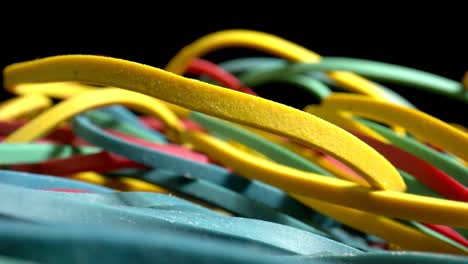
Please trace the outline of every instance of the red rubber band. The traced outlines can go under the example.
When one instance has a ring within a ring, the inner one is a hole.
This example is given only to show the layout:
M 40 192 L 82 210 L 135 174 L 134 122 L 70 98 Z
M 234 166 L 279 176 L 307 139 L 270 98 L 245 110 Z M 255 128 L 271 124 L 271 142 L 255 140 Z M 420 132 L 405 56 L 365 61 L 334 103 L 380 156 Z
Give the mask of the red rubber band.
M 239 80 L 233 75 L 217 65 L 211 62 L 198 58 L 194 58 L 191 62 L 187 70 L 187 73 L 198 75 L 205 74 L 222 85 L 228 88 L 235 90 L 253 95 L 257 94 L 251 89 L 243 86 Z
M 468 202 L 468 189 L 463 185 L 451 177 L 449 175 L 423 160 L 411 154 L 392 145 L 387 144 L 366 136 L 356 133 L 352 133 L 356 136 L 371 146 L 381 154 L 395 166 L 409 173 L 421 182 L 436 192 L 449 199 L 460 201 Z

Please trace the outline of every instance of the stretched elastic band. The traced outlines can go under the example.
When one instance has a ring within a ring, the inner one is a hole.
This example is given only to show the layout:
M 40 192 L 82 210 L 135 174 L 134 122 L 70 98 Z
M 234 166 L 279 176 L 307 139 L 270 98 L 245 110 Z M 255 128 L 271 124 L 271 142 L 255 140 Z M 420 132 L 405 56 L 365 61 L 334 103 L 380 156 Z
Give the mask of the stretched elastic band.
M 34 82 L 67 81 L 79 81 L 96 84 L 125 88 L 154 96 L 166 101 L 197 111 L 202 112 L 283 135 L 315 148 L 336 158 L 341 161 L 364 177 L 375 189 L 387 189 L 401 191 L 405 189 L 404 182 L 394 167 L 374 150 L 348 133 L 331 124 L 304 112 L 260 98 L 221 88 L 212 85 L 171 74 L 155 68 L 122 60 L 97 56 L 75 55 L 53 57 L 8 66 L 4 71 L 4 81 L 6 87 L 14 87 L 17 83 Z M 330 142 L 340 142 L 340 144 L 330 144 Z
M 200 57 L 210 52 L 221 48 L 232 47 L 242 47 L 258 49 L 289 60 L 297 62 L 304 62 L 315 63 L 320 60 L 320 56 L 313 52 L 286 40 L 267 33 L 245 30 L 225 30 L 207 35 L 197 40 L 184 48 L 177 54 L 173 58 L 167 65 L 166 70 L 179 74 L 183 74 L 188 66 L 190 61 L 194 58 Z M 340 72 L 337 71 L 328 73 L 330 77 L 344 86 L 353 91 L 371 96 L 375 98 L 385 98 L 385 94 L 375 85 L 363 78 L 349 72 Z
M 28 114 L 34 113 L 40 110 L 42 110 L 52 105 L 52 101 L 48 98 L 41 95 L 37 95 L 31 94 L 29 95 L 20 96 L 9 100 L 5 101 L 0 104 L 0 120 L 5 121 L 15 120 Z

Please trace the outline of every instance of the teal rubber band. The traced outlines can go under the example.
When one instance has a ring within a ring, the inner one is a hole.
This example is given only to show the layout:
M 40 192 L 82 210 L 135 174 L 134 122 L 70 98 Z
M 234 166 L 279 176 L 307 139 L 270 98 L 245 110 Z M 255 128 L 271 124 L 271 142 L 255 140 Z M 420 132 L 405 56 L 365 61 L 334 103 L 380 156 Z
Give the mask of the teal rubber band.
M 73 119 L 72 125 L 73 130 L 77 135 L 85 140 L 113 153 L 123 156 L 150 167 L 155 167 L 175 172 L 181 175 L 186 175 L 205 180 L 220 185 L 237 192 L 253 200 L 264 203 L 270 207 L 294 217 L 305 222 L 309 221 L 313 216 L 323 218 L 325 217 L 317 213 L 288 196 L 282 191 L 274 187 L 255 180 L 249 180 L 243 177 L 231 173 L 222 167 L 211 164 L 204 164 L 170 155 L 166 153 L 136 145 L 113 136 L 103 131 L 96 126 L 85 116 L 78 116 Z
M 105 187 L 92 184 L 76 180 L 71 179 L 52 176 L 37 174 L 4 170 L 0 170 L 0 183 L 34 189 L 70 189 L 83 190 L 95 193 L 104 193 L 113 192 L 113 190 Z
M 111 225 L 114 229 L 129 228 L 148 230 L 158 227 L 162 227 L 172 230 L 191 230 L 195 232 L 214 235 L 269 245 L 273 248 L 283 249 L 285 253 L 288 252 L 306 255 L 327 251 L 344 254 L 361 252 L 348 246 L 309 232 L 286 226 L 263 221 L 219 215 L 210 210 L 171 196 L 151 193 L 127 192 L 118 192 L 102 194 L 82 194 L 47 192 L 25 189 L 6 185 L 0 185 L 0 196 L 3 201 L 0 205 L 0 211 L 1 215 L 47 224 L 94 224 L 104 226 Z
M 155 169 L 150 171 L 128 176 L 158 185 L 176 192 L 187 195 L 223 209 L 238 216 L 255 219 L 262 220 L 297 228 L 309 232 L 326 237 L 331 237 L 324 231 L 320 231 L 318 226 L 314 227 L 312 223 L 307 224 L 275 210 L 262 203 L 247 198 L 235 192 L 223 187 L 198 178 L 183 175 L 165 170 Z
M 162 144 L 167 143 L 167 140 L 161 140 L 162 137 L 156 137 L 152 134 L 135 126 L 123 120 L 118 119 L 107 113 L 99 110 L 87 111 L 84 115 L 91 119 L 94 123 L 100 126 L 100 127 L 114 130 L 130 135 L 149 141 Z
M 133 113 L 129 110 L 123 106 L 119 105 L 114 105 L 108 107 L 100 108 L 96 110 L 92 111 L 88 111 L 88 113 L 96 111 L 97 112 L 105 113 L 111 116 L 112 119 L 117 120 L 129 125 L 133 128 L 137 130 L 140 134 L 144 135 L 145 139 L 160 143 L 169 143 L 165 135 L 148 127 L 138 119 L 138 116 Z
M 39 264 L 39 262 L 32 261 L 19 259 L 20 258 L 15 258 L 3 256 L 0 256 L 0 264 Z

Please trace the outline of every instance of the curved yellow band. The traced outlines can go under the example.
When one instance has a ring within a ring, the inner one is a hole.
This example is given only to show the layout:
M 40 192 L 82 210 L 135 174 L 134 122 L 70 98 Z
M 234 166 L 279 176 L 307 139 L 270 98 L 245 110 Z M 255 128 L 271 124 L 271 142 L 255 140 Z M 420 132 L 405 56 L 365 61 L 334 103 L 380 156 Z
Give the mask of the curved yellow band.
M 398 172 L 389 162 L 373 149 L 352 135 L 338 127 L 312 115 L 290 107 L 264 99 L 256 97 L 180 76 L 152 67 L 119 59 L 88 55 L 66 55 L 46 58 L 28 62 L 13 64 L 4 69 L 4 83 L 7 88 L 21 83 L 67 81 L 76 81 L 100 85 L 119 87 L 143 93 L 181 106 L 193 110 L 280 134 L 319 150 L 341 161 L 361 175 L 375 188 L 401 191 L 405 190 L 405 184 Z
M 430 236 L 397 221 L 385 217 L 370 213 L 325 202 L 307 197 L 296 195 L 291 195 L 303 203 L 326 215 L 338 220 L 340 222 L 363 232 L 375 235 L 390 243 L 397 244 L 402 250 L 423 251 L 467 255 L 468 253 L 434 237 Z
M 24 96 L 16 97 L 8 100 L 0 104 L 0 120 L 5 121 L 9 121 L 14 120 L 29 114 L 46 108 L 52 105 L 52 101 L 48 98 L 44 96 L 40 95 L 26 95 Z
M 67 98 L 86 92 L 91 91 L 95 89 L 95 87 L 83 85 L 83 84 L 71 82 L 57 82 L 55 83 L 47 83 L 43 84 L 39 83 L 29 83 L 21 84 L 14 86 L 10 87 L 6 87 L 6 89 L 13 93 L 21 95 L 28 94 L 40 94 L 45 95 L 49 97 L 61 99 Z
M 401 126 L 417 137 L 454 154 L 468 162 L 468 135 L 446 123 L 438 119 L 420 111 L 389 103 L 370 99 L 364 96 L 340 93 L 336 93 L 331 95 L 322 102 L 321 107 L 331 109 L 342 111 L 347 111 L 360 116 L 388 124 Z M 308 111 L 310 107 L 306 107 L 305 111 Z M 315 109 L 313 105 L 310 109 Z
M 160 102 L 156 99 L 139 93 L 116 88 L 106 88 L 86 93 L 79 96 L 73 97 L 56 105 L 56 106 L 48 110 L 18 129 L 4 140 L 4 142 L 15 143 L 32 141 L 42 136 L 54 128 L 62 122 L 82 112 L 95 108 L 113 104 L 121 104 L 143 112 L 157 116 L 166 124 L 169 129 L 176 130 L 172 132 L 179 134 L 183 128 L 177 117 Z
M 183 134 L 187 137 L 191 137 L 188 141 L 195 142 L 198 149 L 216 158 L 219 162 L 227 165 L 235 171 L 247 177 L 263 181 L 269 184 L 279 187 L 287 192 L 337 204 L 389 217 L 433 223 L 468 228 L 468 203 L 459 202 L 392 191 L 376 191 L 354 183 L 301 171 L 246 154 L 219 140 L 199 132 L 190 132 Z
M 209 34 L 199 39 L 185 47 L 169 62 L 165 69 L 169 71 L 180 75 L 184 73 L 191 60 L 216 50 L 229 47 L 240 47 L 251 48 L 266 52 L 295 62 L 307 62 L 312 63 L 317 62 L 321 59 L 319 55 L 294 43 L 273 35 L 261 32 L 249 30 L 227 30 Z M 381 99 L 385 99 L 386 95 L 380 88 L 364 78 L 349 72 L 335 71 L 329 73 L 329 76 L 338 83 L 353 92 L 368 95 L 374 98 Z

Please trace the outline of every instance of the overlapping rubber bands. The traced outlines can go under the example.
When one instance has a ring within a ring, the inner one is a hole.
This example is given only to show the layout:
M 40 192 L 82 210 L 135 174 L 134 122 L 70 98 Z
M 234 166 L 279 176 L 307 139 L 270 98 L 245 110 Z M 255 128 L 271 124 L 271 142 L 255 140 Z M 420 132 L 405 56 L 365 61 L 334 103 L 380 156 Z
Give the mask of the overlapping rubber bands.
M 228 240 L 244 241 L 257 246 L 247 263 L 260 263 L 273 254 L 271 261 L 309 261 L 362 263 L 396 260 L 390 250 L 401 250 L 400 261 L 437 258 L 427 252 L 463 255 L 468 254 L 468 184 L 468 135 L 460 124 L 448 124 L 419 110 L 409 101 L 391 90 L 391 84 L 404 85 L 466 102 L 468 97 L 463 83 L 406 67 L 350 58 L 323 58 L 300 46 L 269 34 L 245 30 L 228 30 L 207 35 L 182 49 L 168 64 L 165 70 L 115 58 L 86 55 L 63 55 L 14 64 L 4 68 L 4 88 L 18 96 L 0 104 L 0 163 L 3 168 L 0 179 L 4 205 L 0 206 L 1 228 L 9 236 L 3 227 L 22 225 L 31 234 L 17 233 L 26 243 L 35 237 L 48 241 L 45 229 L 28 223 L 56 224 L 63 227 L 72 225 L 106 229 L 118 224 L 125 232 L 108 236 L 118 240 L 118 235 L 127 235 L 130 248 L 142 246 L 136 234 L 143 238 L 142 230 L 163 230 L 175 240 L 197 241 L 200 234 L 224 246 L 238 251 L 249 246 L 233 245 Z M 301 110 L 262 98 L 255 93 L 255 87 L 270 83 L 298 86 L 320 101 Z M 243 58 L 218 64 L 199 58 L 212 51 L 230 47 L 253 48 L 281 58 Z M 79 244 L 92 239 L 92 233 L 70 234 L 70 240 Z M 189 248 L 209 256 L 202 244 L 189 244 Z M 30 250 L 28 254 L 38 261 L 47 256 Z M 226 258 L 225 253 L 210 256 L 212 263 Z M 19 258 L 24 257 L 20 251 L 2 253 Z M 447 257 L 453 264 L 466 259 L 462 257 Z M 176 257 L 177 249 L 167 247 L 167 252 Z M 145 192 L 161 193 L 153 197 Z M 52 98 L 61 100 L 53 106 Z M 15 202 L 11 196 L 23 197 Z M 239 221 L 232 216 L 247 218 Z M 104 224 L 99 217 L 109 219 Z

